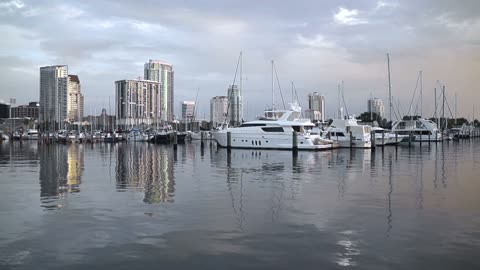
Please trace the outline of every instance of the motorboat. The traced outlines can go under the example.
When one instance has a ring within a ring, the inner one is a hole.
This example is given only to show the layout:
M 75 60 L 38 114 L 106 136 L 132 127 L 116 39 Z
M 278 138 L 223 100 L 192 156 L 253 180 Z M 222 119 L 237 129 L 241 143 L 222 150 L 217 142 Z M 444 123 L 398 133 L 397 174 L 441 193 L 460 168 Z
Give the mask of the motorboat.
M 155 143 L 168 143 L 172 141 L 174 134 L 174 132 L 171 126 L 165 126 L 165 127 L 158 129 L 156 132 L 149 136 L 148 141 L 148 142 Z
M 274 109 L 265 111 L 264 116 L 258 118 L 257 120 L 245 122 L 238 127 L 223 127 L 213 132 L 213 137 L 220 147 L 244 148 L 265 149 L 293 149 L 298 148 L 298 150 L 325 150 L 334 148 L 336 146 L 332 140 L 325 139 L 318 135 L 311 134 L 311 130 L 315 125 L 308 119 L 301 119 L 301 108 L 295 103 L 290 105 L 290 110 L 278 110 Z
M 31 140 L 38 140 L 39 136 L 38 131 L 37 129 L 29 129 L 25 132 L 25 136 L 24 139 Z
M 372 148 L 371 139 L 371 126 L 367 125 L 359 125 L 354 117 L 347 119 L 335 119 L 325 130 L 322 134 L 323 138 L 330 139 L 337 143 L 340 147 L 363 148 Z
M 409 136 L 407 135 L 401 135 L 393 133 L 386 129 L 379 127 L 373 127 L 371 128 L 375 137 L 375 145 L 377 146 L 394 145 L 398 144 L 404 139 Z
M 434 122 L 428 119 L 413 119 L 411 120 L 403 120 L 395 122 L 392 127 L 392 133 L 400 135 L 406 135 L 403 141 L 420 142 L 437 142 L 442 140 L 442 135 L 437 126 Z M 412 137 L 410 140 L 410 136 Z

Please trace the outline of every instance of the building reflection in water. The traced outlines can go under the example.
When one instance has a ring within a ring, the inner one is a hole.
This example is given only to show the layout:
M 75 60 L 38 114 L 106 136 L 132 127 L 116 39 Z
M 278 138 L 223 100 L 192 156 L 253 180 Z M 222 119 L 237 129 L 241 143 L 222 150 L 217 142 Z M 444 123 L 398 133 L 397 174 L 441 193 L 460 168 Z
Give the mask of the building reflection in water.
M 155 203 L 174 202 L 175 183 L 174 176 L 174 152 L 172 147 L 141 143 L 143 144 L 124 144 L 118 145 L 116 172 L 117 190 L 121 192 L 131 189 L 136 190 L 142 190 L 145 195 L 143 201 L 149 204 Z
M 80 192 L 80 187 L 82 174 L 84 167 L 84 150 L 83 145 L 72 144 L 68 146 L 62 145 L 39 145 L 40 169 L 39 177 L 40 181 L 40 194 L 42 207 L 49 209 L 54 209 L 62 207 L 64 203 L 62 201 L 66 192 Z

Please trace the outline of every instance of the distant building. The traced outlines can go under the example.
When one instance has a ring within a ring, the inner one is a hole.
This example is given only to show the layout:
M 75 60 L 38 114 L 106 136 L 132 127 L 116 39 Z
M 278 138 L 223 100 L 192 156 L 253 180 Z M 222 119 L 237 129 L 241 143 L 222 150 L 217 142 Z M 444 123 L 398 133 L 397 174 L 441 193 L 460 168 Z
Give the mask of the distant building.
M 81 86 L 80 81 L 77 75 L 68 75 L 68 88 L 67 111 L 67 117 L 69 121 L 76 122 L 82 119 L 84 114 L 84 98 L 81 92 Z
M 305 109 L 305 117 L 309 119 L 313 122 L 321 122 L 322 120 L 322 116 L 320 112 L 320 111 L 315 110 L 311 109 L 307 109 L 306 111 Z
M 182 115 L 182 119 L 185 120 L 193 120 L 195 112 L 195 102 L 193 101 L 184 101 L 181 103 Z
M 90 129 L 97 130 L 107 130 L 109 131 L 114 129 L 115 123 L 115 118 L 117 118 L 113 115 L 109 115 L 104 107 L 100 115 L 91 115 L 85 116 L 83 117 L 83 121 L 87 122 L 92 126 L 88 128 Z
M 0 120 L 1 118 L 5 119 L 10 118 L 10 104 L 6 103 L 2 101 L 0 101 Z
M 124 127 L 124 128 L 141 125 L 150 125 L 161 121 L 162 112 L 161 107 L 162 98 L 161 95 L 161 83 L 156 81 L 142 80 L 121 80 L 115 82 L 115 104 L 117 120 L 117 124 Z
M 161 120 L 166 121 L 173 121 L 174 117 L 174 73 L 172 65 L 158 60 L 148 60 L 150 61 L 144 64 L 144 79 L 159 82 L 161 83 L 161 96 L 160 100 L 161 116 Z
M 215 96 L 217 97 L 213 97 L 210 101 L 210 121 L 214 127 L 216 127 L 222 124 L 225 120 L 226 114 L 227 116 L 228 104 L 228 97 L 226 96 Z
M 368 108 L 368 112 L 372 112 L 375 113 L 381 117 L 382 119 L 385 118 L 385 114 L 383 102 L 381 99 L 377 98 L 373 98 L 369 99 L 367 104 Z
M 50 66 L 40 67 L 40 100 L 39 121 L 42 128 L 48 130 L 57 130 L 61 128 L 67 116 L 67 95 L 68 73 L 68 66 L 64 65 L 58 65 L 54 66 Z
M 31 102 L 27 105 L 22 105 L 15 107 L 12 108 L 12 117 L 15 118 L 25 118 L 38 119 L 39 115 L 39 109 L 40 107 L 38 102 Z
M 311 111 L 315 111 L 319 113 L 317 113 L 309 112 L 309 113 L 311 117 L 308 117 L 313 121 L 318 121 L 325 122 L 326 118 L 325 107 L 325 97 L 317 92 L 313 92 L 308 94 L 308 110 Z
M 231 85 L 228 89 L 228 97 L 229 107 L 228 118 L 231 126 L 237 126 L 242 123 L 243 117 L 243 109 L 242 96 L 240 92 L 240 90 L 237 85 Z

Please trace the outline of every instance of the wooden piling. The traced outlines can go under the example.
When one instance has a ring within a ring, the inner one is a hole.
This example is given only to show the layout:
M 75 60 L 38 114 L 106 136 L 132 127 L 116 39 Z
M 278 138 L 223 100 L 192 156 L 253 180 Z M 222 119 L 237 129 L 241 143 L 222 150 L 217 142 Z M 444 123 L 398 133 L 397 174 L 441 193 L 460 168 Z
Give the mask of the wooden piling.
M 298 144 L 297 131 L 293 131 L 292 134 L 292 149 L 293 151 L 297 151 L 298 149 Z
M 350 148 L 353 148 L 353 134 L 350 130 L 349 134 L 350 136 Z

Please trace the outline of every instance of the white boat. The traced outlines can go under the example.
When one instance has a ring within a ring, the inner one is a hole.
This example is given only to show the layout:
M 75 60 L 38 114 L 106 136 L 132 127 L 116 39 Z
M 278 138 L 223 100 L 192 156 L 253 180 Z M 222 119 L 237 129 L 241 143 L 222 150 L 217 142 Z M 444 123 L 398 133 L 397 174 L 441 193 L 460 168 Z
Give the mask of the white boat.
M 9 136 L 1 132 L 0 131 L 0 135 L 1 139 L 0 137 L 0 142 L 4 141 L 6 142 L 10 140 Z
M 144 133 L 137 129 L 132 129 L 128 134 L 127 140 L 129 141 L 136 142 L 144 142 L 148 141 L 148 135 Z
M 203 140 L 212 140 L 212 133 L 209 131 L 198 131 L 192 132 L 194 131 L 188 131 L 189 137 L 190 135 L 191 140 L 202 140 L 202 132 L 203 134 Z
M 23 139 L 32 140 L 38 140 L 39 134 L 38 135 L 38 130 L 34 129 L 28 129 L 25 133 L 25 135 Z
M 373 127 L 371 128 L 375 136 L 375 145 L 380 146 L 390 145 L 394 145 L 398 144 L 406 137 L 408 137 L 408 135 L 401 135 L 393 133 L 386 129 L 379 127 Z
M 253 121 L 246 122 L 235 128 L 226 128 L 214 131 L 213 137 L 220 147 L 228 147 L 228 134 L 230 134 L 230 146 L 234 148 L 274 149 L 294 149 L 295 145 L 301 150 L 325 150 L 334 148 L 336 145 L 330 140 L 324 139 L 319 135 L 314 135 L 310 133 L 311 129 L 315 126 L 309 119 L 301 119 L 301 108 L 296 104 L 291 104 L 291 110 L 271 110 L 265 111 L 265 116 Z
M 357 120 L 353 118 L 348 119 L 335 119 L 328 128 L 327 127 L 323 134 L 323 138 L 330 139 L 337 143 L 341 147 L 366 148 L 371 148 L 371 126 L 365 125 L 358 125 Z
M 407 137 L 402 141 L 406 141 L 410 140 L 410 134 L 412 137 L 412 142 L 425 142 L 432 141 L 434 142 L 442 140 L 442 135 L 437 126 L 433 121 L 426 119 L 419 119 L 415 120 L 403 120 L 395 122 L 392 127 L 392 132 L 399 135 L 404 135 Z

